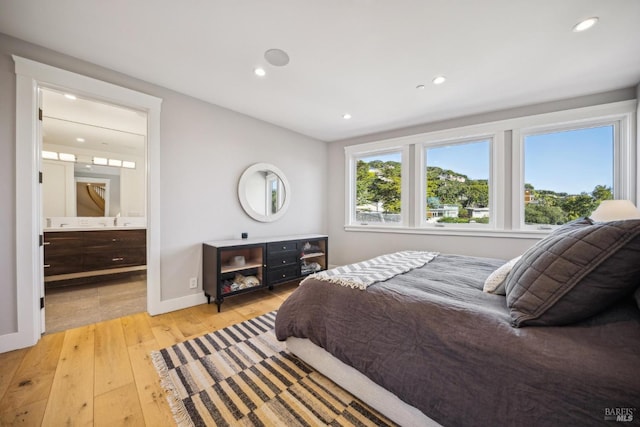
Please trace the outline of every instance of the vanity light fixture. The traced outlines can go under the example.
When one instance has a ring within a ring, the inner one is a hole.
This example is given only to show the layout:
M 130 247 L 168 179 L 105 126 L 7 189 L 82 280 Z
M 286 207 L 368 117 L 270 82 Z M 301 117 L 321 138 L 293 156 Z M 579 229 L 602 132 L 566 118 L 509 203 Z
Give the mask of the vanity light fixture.
M 254 69 L 254 73 L 256 76 L 263 77 L 266 75 L 266 72 L 264 68 L 258 67 Z
M 599 18 L 597 17 L 591 17 L 580 22 L 573 27 L 573 32 L 581 32 L 589 29 L 595 25 L 598 22 Z
M 76 157 L 74 154 L 64 153 L 59 153 L 58 155 L 60 160 L 65 161 L 72 162 L 76 162 Z
M 436 76 L 432 81 L 434 85 L 439 85 L 445 82 L 446 80 L 447 79 L 443 76 Z
M 98 157 L 93 157 L 92 162 L 94 165 L 109 166 L 126 168 L 131 169 L 136 169 L 136 162 L 132 161 L 124 161 L 119 159 L 115 159 Z
M 78 98 L 75 95 L 71 94 L 64 94 L 64 97 L 70 100 L 75 100 Z
M 58 160 L 70 162 L 75 162 L 78 160 L 77 159 L 76 155 L 67 153 L 61 153 L 50 151 L 43 150 L 42 153 L 42 158 L 45 159 L 54 160 Z
M 57 152 L 47 151 L 42 151 L 42 157 L 43 159 L 58 160 L 58 154 Z
M 344 113 L 346 114 L 342 114 L 344 115 L 342 116 L 344 120 L 348 120 L 352 118 L 351 114 L 348 113 Z

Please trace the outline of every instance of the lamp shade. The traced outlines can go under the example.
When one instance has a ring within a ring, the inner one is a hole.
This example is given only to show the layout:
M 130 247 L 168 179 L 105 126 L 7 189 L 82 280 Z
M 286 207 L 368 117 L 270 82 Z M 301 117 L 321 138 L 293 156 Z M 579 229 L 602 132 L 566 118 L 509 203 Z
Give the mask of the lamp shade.
M 618 220 L 635 219 L 640 219 L 640 211 L 630 200 L 603 200 L 594 212 L 591 214 L 590 218 L 595 221 L 602 222 Z

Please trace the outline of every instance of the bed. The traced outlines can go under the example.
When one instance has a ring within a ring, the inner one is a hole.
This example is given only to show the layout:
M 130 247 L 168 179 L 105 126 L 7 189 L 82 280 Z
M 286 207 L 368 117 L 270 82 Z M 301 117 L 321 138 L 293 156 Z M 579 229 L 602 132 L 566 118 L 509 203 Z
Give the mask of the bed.
M 640 220 L 601 224 L 584 219 L 559 228 L 512 263 L 494 259 L 447 254 L 439 254 L 423 265 L 370 285 L 364 291 L 319 276 L 307 278 L 283 304 L 276 317 L 276 335 L 293 353 L 400 425 L 488 426 L 505 425 L 600 425 L 608 420 L 629 421 L 640 418 L 640 300 L 640 262 Z M 487 279 L 506 266 L 504 295 L 485 292 Z

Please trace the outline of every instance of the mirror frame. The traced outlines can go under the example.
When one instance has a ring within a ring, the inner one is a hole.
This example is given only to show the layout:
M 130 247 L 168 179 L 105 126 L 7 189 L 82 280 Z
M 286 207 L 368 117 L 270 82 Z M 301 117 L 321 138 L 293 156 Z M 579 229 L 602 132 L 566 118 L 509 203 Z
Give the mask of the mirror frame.
M 255 220 L 261 222 L 273 222 L 279 219 L 285 214 L 288 209 L 291 197 L 291 189 L 288 180 L 282 171 L 274 165 L 267 163 L 257 163 L 248 167 L 241 175 L 238 186 L 238 195 L 240 203 L 246 214 Z M 285 194 L 282 207 L 274 215 L 264 215 L 257 212 L 252 208 L 246 196 L 246 187 L 249 176 L 256 172 L 266 170 L 271 171 L 277 175 L 282 182 Z

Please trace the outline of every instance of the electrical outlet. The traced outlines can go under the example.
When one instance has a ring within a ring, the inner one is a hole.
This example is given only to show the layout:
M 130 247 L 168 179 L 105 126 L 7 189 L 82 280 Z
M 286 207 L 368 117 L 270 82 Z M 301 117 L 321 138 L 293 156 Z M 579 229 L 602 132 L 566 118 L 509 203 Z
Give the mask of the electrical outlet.
M 190 289 L 194 289 L 197 288 L 197 278 L 195 277 L 191 277 L 189 281 L 189 287 Z

